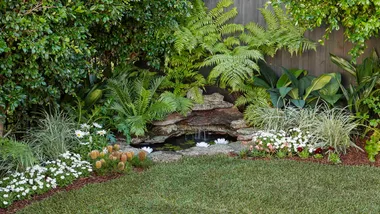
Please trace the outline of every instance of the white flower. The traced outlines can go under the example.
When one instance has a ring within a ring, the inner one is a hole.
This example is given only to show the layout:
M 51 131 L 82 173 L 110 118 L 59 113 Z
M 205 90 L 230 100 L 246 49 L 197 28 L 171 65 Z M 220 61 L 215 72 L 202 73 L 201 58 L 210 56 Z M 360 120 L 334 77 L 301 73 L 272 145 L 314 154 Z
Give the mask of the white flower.
M 8 194 L 4 194 L 3 196 L 4 198 L 8 198 L 10 196 Z
M 87 129 L 85 130 L 90 129 L 90 125 L 86 124 L 81 124 L 81 128 L 83 129 Z
M 106 132 L 105 130 L 102 130 L 95 132 L 99 135 L 103 136 L 107 133 Z
M 89 145 L 89 142 L 81 142 L 78 144 L 83 145 Z
M 32 188 L 33 190 L 37 190 L 37 186 L 33 186 Z
M 199 142 L 201 143 L 197 143 L 196 146 L 197 147 L 202 147 L 206 148 L 210 146 L 208 143 L 204 142 Z
M 142 147 L 141 149 L 147 152 L 148 153 L 154 152 L 153 151 L 153 149 L 149 147 Z
M 102 152 L 105 154 L 109 153 L 108 152 L 108 149 L 106 148 L 104 148 Z
M 215 144 L 228 144 L 228 140 L 227 140 L 223 138 L 218 138 L 215 142 Z
M 102 126 L 101 125 L 97 123 L 93 123 L 93 126 L 97 128 L 102 128 Z
M 3 201 L 3 204 L 6 205 L 9 203 L 7 201 Z
M 84 132 L 80 130 L 76 130 L 75 133 L 75 135 L 79 138 L 83 138 L 85 136 L 85 132 Z

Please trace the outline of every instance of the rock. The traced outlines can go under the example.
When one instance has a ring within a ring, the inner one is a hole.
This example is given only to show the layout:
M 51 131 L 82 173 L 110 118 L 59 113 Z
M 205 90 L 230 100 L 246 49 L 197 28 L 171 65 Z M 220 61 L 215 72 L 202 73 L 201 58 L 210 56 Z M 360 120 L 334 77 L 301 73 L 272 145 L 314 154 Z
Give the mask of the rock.
M 178 152 L 178 153 L 183 155 L 184 156 L 193 156 L 210 155 L 225 154 L 229 154 L 230 152 L 234 152 L 234 148 L 233 150 L 229 145 L 212 145 L 207 148 L 198 147 L 194 147 L 187 149 L 179 151 Z
M 178 130 L 178 126 L 176 124 L 172 124 L 170 125 L 163 126 L 159 126 L 153 127 L 153 128 L 150 133 L 151 136 L 157 136 L 155 135 L 166 136 L 171 136 L 176 135 L 177 132 L 181 132 L 180 133 L 182 132 Z
M 258 131 L 253 128 L 241 128 L 243 129 L 238 129 L 237 132 L 239 135 L 252 135 L 256 133 Z
M 249 149 L 249 145 L 245 144 L 243 144 L 240 142 L 235 142 L 227 144 L 234 150 L 234 153 L 238 154 L 242 151 L 248 149 Z
M 132 138 L 131 140 L 131 144 L 136 145 L 141 143 L 145 141 L 147 139 L 144 137 L 142 138 Z
M 182 155 L 176 152 L 162 151 L 156 151 L 158 152 L 153 152 L 148 155 L 152 160 L 154 162 L 160 163 L 165 162 L 172 162 L 180 160 L 182 157 Z
M 143 142 L 151 144 L 161 143 L 164 143 L 165 141 L 166 140 L 170 137 L 168 136 L 155 136 L 155 137 L 148 139 Z
M 165 126 L 174 124 L 187 118 L 182 115 L 178 113 L 174 113 L 169 115 L 163 120 L 161 121 L 154 121 L 152 124 L 156 126 Z
M 125 145 L 121 145 L 120 151 L 123 152 L 132 152 L 136 155 L 141 151 L 143 150 L 136 148 L 135 148 L 129 145 L 123 144 Z
M 231 121 L 238 120 L 243 118 L 243 115 L 237 108 L 233 107 L 234 108 L 224 109 L 217 109 L 205 111 L 193 111 L 187 118 L 187 119 L 177 123 L 181 125 L 196 126 L 222 125 L 226 127 L 226 128 L 230 128 Z
M 229 108 L 233 107 L 233 104 L 228 102 L 224 101 L 224 96 L 220 94 L 216 93 L 209 95 L 203 95 L 204 103 L 200 104 L 195 104 L 192 109 L 194 111 L 200 111 L 218 109 Z
M 241 120 L 235 120 L 231 122 L 230 127 L 233 129 L 238 130 L 236 129 L 248 128 L 248 126 L 245 120 L 243 119 L 239 119 Z
M 237 138 L 238 141 L 251 141 L 253 137 L 253 135 L 238 135 Z

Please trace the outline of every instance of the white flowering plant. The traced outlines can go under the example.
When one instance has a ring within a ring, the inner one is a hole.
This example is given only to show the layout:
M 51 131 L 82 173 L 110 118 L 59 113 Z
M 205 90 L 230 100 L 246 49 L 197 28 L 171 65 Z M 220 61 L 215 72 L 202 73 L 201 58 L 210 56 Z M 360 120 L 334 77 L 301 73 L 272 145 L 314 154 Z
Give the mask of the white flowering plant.
M 28 167 L 24 172 L 15 172 L 6 177 L 2 178 L 0 181 L 0 208 L 5 208 L 11 205 L 15 201 L 30 198 L 32 195 L 44 193 L 54 188 L 66 186 L 72 183 L 75 179 L 88 176 L 92 171 L 92 167 L 90 163 L 82 160 L 80 155 L 73 153 L 67 152 L 59 156 L 57 160 L 46 162 L 40 165 L 36 165 L 32 167 Z
M 281 130 L 277 132 L 271 131 L 268 132 L 260 131 L 255 134 L 252 139 L 253 146 L 252 144 L 249 150 L 251 156 L 265 156 L 277 154 L 282 157 L 287 155 L 288 156 L 292 156 L 294 153 L 301 157 L 307 157 L 311 154 L 321 154 L 323 149 L 323 144 L 317 145 L 310 142 L 311 135 L 307 132 L 304 132 L 297 128 L 293 128 L 286 131 Z
M 94 122 L 95 123 L 89 124 L 81 124 L 79 129 L 75 131 L 75 134 L 77 138 L 78 142 L 77 146 L 74 149 L 75 152 L 83 156 L 84 157 L 86 157 L 89 152 L 93 150 L 102 150 L 102 148 L 106 147 L 109 143 L 113 143 L 115 140 L 114 136 L 108 131 L 104 129 L 103 129 L 102 125 Z

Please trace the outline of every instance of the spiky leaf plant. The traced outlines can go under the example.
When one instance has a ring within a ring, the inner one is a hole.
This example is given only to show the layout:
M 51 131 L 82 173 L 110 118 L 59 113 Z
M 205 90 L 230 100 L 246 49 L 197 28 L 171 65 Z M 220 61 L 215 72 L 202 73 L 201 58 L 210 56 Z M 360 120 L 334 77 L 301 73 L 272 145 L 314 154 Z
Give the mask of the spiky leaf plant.
M 108 87 L 110 90 L 111 94 L 114 98 L 114 102 L 112 108 L 114 110 L 118 113 L 117 119 L 117 123 L 121 124 L 129 128 L 131 134 L 138 136 L 143 136 L 147 129 L 147 124 L 153 121 L 162 119 L 170 113 L 177 111 L 184 113 L 191 108 L 191 102 L 187 99 L 182 97 L 180 98 L 169 92 L 164 93 L 159 96 L 157 93 L 157 89 L 163 81 L 165 77 L 153 77 L 150 75 L 143 75 L 137 78 L 133 79 L 127 77 L 127 74 L 123 74 L 108 81 Z
M 78 142 L 75 133 L 75 124 L 72 119 L 62 112 L 57 110 L 50 113 L 45 111 L 41 113 L 41 119 L 38 120 L 38 126 L 28 132 L 27 139 L 28 144 L 32 147 L 33 151 L 40 160 L 49 160 L 58 158 L 59 155 L 71 149 L 76 146 Z
M 5 138 L 0 138 L 0 178 L 6 173 L 10 171 L 20 171 L 24 170 L 28 167 L 32 166 L 38 162 L 28 144 Z

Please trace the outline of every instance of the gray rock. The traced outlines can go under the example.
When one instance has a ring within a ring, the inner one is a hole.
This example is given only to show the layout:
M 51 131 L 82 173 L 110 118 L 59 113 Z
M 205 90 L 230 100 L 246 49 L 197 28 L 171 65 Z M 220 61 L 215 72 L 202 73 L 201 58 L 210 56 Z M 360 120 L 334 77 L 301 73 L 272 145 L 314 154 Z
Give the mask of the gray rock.
M 124 144 L 122 145 L 121 146 L 120 151 L 123 152 L 132 152 L 136 155 L 137 154 L 141 151 L 143 150 L 136 148 L 135 148 L 129 145 Z
M 235 142 L 228 144 L 234 151 L 234 153 L 238 154 L 243 150 L 249 149 L 249 145 L 243 144 L 240 142 Z
M 179 151 L 177 152 L 185 156 L 195 156 L 210 155 L 225 154 L 229 154 L 230 152 L 234 152 L 234 148 L 233 150 L 229 145 L 212 145 L 207 148 L 198 147 L 194 147 L 187 149 Z
M 238 135 L 237 138 L 238 141 L 248 141 L 252 140 L 253 136 L 253 134 L 251 135 Z
M 131 144 L 136 145 L 141 143 L 145 141 L 147 139 L 144 137 L 140 138 L 132 138 L 131 140 Z
M 231 122 L 230 127 L 233 129 L 238 130 L 236 129 L 248 128 L 248 126 L 245 120 L 243 119 L 239 119 L 241 120 L 235 120 Z
M 256 133 L 258 131 L 253 128 L 241 128 L 243 129 L 238 129 L 237 132 L 238 134 L 243 135 L 252 135 Z
M 153 144 L 160 143 L 164 143 L 167 138 L 168 140 L 169 136 L 156 136 L 150 139 L 146 140 L 145 139 L 145 143 Z
M 152 160 L 154 162 L 160 163 L 165 162 L 172 162 L 180 160 L 182 157 L 182 155 L 176 152 L 162 151 L 156 151 L 158 152 L 153 152 L 148 155 Z
M 165 126 L 174 124 L 187 118 L 182 115 L 178 113 L 174 113 L 169 115 L 163 120 L 161 121 L 154 121 L 152 124 L 156 126 Z
M 179 131 L 178 128 L 179 127 L 175 124 L 170 124 L 172 125 L 158 126 L 157 126 L 152 129 L 150 134 L 154 133 L 153 134 L 153 136 L 159 135 L 164 136 L 171 135 L 175 135 L 175 133 Z
M 204 103 L 200 104 L 195 104 L 192 109 L 194 111 L 200 111 L 216 109 L 230 108 L 233 107 L 233 104 L 228 102 L 224 101 L 224 96 L 220 94 L 216 93 L 209 95 L 205 95 L 203 96 L 204 100 Z

